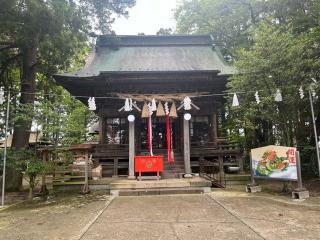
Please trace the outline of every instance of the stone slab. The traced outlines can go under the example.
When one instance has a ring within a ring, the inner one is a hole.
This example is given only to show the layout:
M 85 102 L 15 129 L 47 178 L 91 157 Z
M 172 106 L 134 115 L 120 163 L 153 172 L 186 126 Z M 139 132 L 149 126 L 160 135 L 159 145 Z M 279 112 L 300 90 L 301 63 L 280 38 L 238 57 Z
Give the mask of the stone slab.
M 292 194 L 292 198 L 295 199 L 305 199 L 309 198 L 309 192 L 308 190 L 304 190 L 302 191 L 293 191 Z
M 251 193 L 261 192 L 261 190 L 262 190 L 260 185 L 247 185 L 246 188 L 246 192 Z

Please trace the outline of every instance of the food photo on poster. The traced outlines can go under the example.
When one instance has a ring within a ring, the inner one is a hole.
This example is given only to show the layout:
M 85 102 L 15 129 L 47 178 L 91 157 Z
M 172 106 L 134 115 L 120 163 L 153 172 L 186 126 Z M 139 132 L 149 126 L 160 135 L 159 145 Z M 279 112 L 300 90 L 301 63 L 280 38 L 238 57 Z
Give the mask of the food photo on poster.
M 285 147 L 279 146 L 272 145 L 268 146 L 254 149 L 251 150 L 252 166 L 251 166 L 253 171 L 254 177 L 265 178 L 277 179 L 284 180 L 297 180 L 297 175 L 296 152 L 296 148 L 290 147 Z

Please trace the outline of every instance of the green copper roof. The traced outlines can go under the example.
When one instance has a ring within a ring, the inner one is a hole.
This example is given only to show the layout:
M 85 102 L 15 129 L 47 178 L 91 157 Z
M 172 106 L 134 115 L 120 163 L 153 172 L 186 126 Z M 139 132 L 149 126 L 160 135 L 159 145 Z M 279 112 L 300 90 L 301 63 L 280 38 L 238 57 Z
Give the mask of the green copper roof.
M 181 35 L 161 36 L 116 36 L 109 35 L 105 36 L 100 36 L 97 41 L 96 49 L 89 56 L 86 66 L 81 70 L 76 72 L 58 75 L 61 77 L 86 77 L 97 76 L 102 73 L 115 72 L 163 72 L 172 71 L 177 72 L 182 71 L 219 71 L 219 74 L 225 75 L 233 74 L 235 71 L 234 67 L 226 63 L 221 55 L 218 48 L 214 46 L 210 35 L 201 35 L 185 36 Z

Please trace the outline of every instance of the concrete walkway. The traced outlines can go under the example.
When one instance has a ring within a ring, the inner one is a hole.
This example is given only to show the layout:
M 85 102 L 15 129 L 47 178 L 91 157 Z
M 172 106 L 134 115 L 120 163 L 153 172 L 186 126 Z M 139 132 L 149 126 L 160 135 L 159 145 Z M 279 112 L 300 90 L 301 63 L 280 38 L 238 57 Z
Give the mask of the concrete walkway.
M 118 197 L 114 198 L 107 195 L 103 192 L 93 192 L 88 195 L 71 194 L 62 195 L 62 193 L 52 199 L 45 202 L 26 203 L 0 212 L 0 239 L 11 240 L 80 240 L 141 240 L 145 239 L 149 240 L 194 239 L 200 240 L 223 239 L 265 239 L 269 240 L 290 239 L 320 239 L 320 198 L 315 196 L 305 201 L 294 201 L 288 196 L 277 195 L 265 193 L 249 194 L 242 191 L 226 190 L 216 190 L 208 194 L 180 195 L 169 195 Z
M 259 234 L 223 208 L 208 195 L 172 195 L 170 196 L 152 196 L 130 197 L 119 197 L 115 199 L 83 236 L 81 239 L 85 240 L 106 239 L 119 240 L 136 239 L 143 240 L 162 239 L 166 240 L 177 239 L 262 239 Z

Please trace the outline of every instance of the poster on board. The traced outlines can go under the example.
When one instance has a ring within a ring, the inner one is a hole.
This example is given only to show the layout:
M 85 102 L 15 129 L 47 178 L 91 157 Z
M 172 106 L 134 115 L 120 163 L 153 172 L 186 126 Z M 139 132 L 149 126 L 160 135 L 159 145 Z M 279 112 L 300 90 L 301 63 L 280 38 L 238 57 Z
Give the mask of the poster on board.
M 287 180 L 297 180 L 297 175 L 296 152 L 296 148 L 280 146 L 271 145 L 266 147 L 256 148 L 251 150 L 252 166 L 252 170 L 254 177 L 274 179 Z

